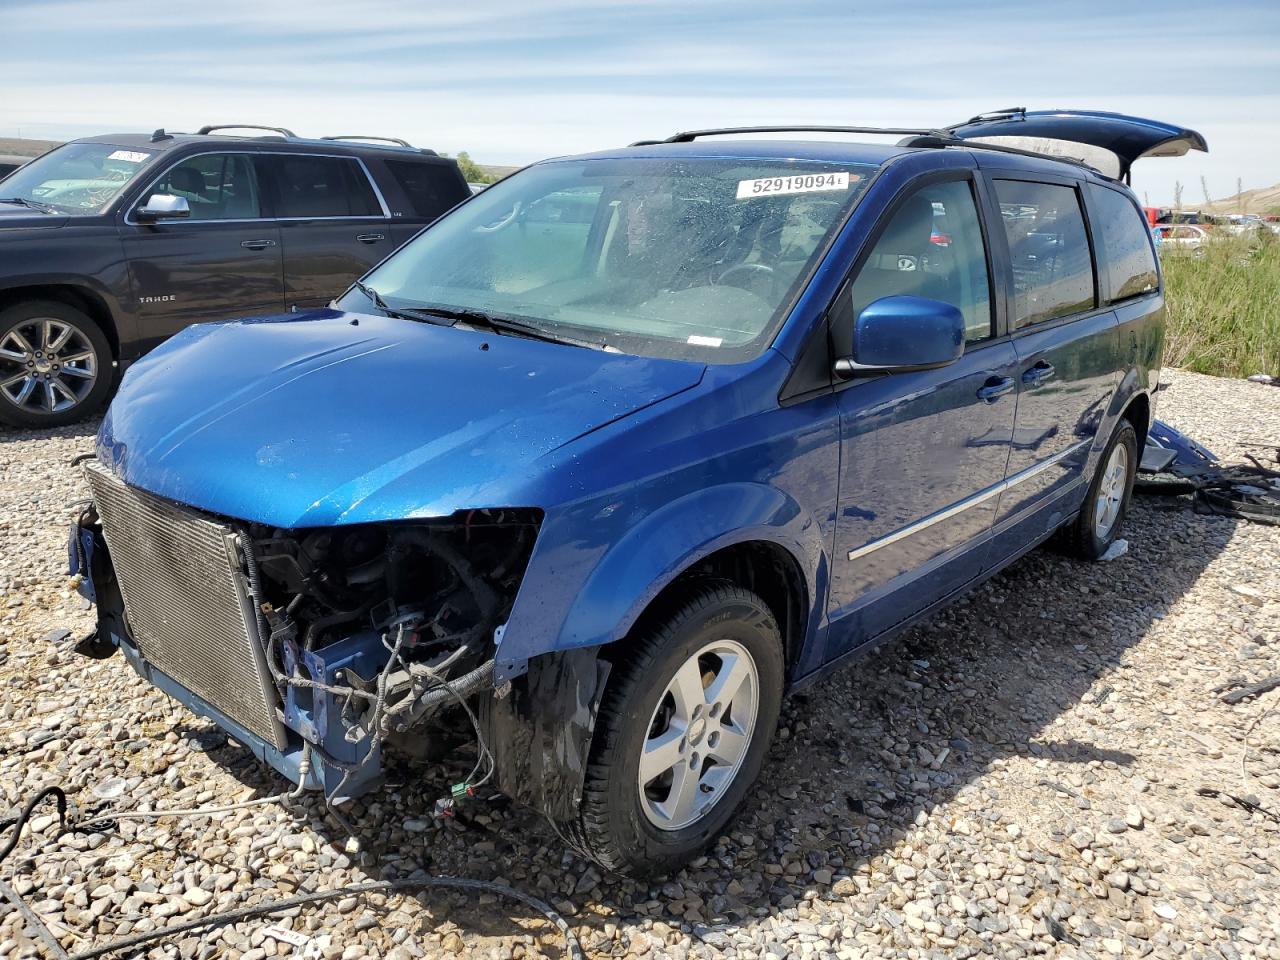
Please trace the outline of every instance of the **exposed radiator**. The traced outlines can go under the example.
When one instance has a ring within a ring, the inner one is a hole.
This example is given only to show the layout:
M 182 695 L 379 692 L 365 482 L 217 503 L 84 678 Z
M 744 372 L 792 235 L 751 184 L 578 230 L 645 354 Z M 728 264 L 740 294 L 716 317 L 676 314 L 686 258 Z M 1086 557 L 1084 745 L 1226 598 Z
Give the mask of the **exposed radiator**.
M 146 661 L 275 747 L 285 747 L 284 732 L 275 712 L 276 695 L 270 683 L 251 600 L 246 588 L 232 528 L 201 514 L 127 485 L 97 462 L 88 463 L 88 473 L 105 538 L 120 587 L 131 633 Z

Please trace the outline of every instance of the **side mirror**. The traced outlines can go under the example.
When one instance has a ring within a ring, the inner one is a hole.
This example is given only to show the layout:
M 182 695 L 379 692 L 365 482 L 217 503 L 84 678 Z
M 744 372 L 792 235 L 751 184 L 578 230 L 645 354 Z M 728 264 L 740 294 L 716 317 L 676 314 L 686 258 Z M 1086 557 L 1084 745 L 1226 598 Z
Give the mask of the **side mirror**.
M 153 194 L 144 205 L 136 209 L 135 216 L 140 221 L 152 222 L 163 220 L 188 218 L 191 212 L 187 199 L 179 196 L 166 194 Z
M 965 336 L 964 318 L 959 309 L 942 301 L 914 296 L 891 296 L 879 299 L 867 306 L 855 320 L 853 338 L 853 357 L 836 359 L 833 372 L 839 378 L 845 381 L 861 374 L 905 372 L 938 368 L 954 362 L 963 355 Z

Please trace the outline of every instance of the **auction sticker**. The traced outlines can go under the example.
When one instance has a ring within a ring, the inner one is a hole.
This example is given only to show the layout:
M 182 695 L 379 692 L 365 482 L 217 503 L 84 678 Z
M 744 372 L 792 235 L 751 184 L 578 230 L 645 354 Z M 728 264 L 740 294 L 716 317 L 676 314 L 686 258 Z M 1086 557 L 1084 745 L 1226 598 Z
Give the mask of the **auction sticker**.
M 140 163 L 150 158 L 150 154 L 144 152 L 140 152 L 123 150 L 116 150 L 107 157 L 108 160 L 117 160 L 132 163 Z
M 851 180 L 849 172 L 830 172 L 824 173 L 804 174 L 738 181 L 736 199 L 824 191 L 847 190 Z M 859 179 L 856 175 L 853 180 Z

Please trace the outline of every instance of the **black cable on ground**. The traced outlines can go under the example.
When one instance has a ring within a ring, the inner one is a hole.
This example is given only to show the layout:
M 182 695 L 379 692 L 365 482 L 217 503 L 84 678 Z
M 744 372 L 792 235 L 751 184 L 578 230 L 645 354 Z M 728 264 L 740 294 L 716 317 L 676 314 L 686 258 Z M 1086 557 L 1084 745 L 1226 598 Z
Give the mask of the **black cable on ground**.
M 59 786 L 50 786 L 42 790 L 29 800 L 14 817 L 0 822 L 0 830 L 13 827 L 13 835 L 0 851 L 0 865 L 4 862 L 16 846 L 24 827 L 32 815 L 35 808 L 45 799 L 50 796 L 55 797 L 60 827 L 66 830 L 67 797 L 65 793 Z
M 176 936 L 194 930 L 237 922 L 244 919 L 284 912 L 300 906 L 361 894 L 441 888 L 477 890 L 518 901 L 538 911 L 559 930 L 565 941 L 570 960 L 585 960 L 585 955 L 569 924 L 545 901 L 510 887 L 490 881 L 442 876 L 419 879 L 375 881 L 253 904 L 109 942 L 70 956 L 46 925 L 8 884 L 0 879 L 0 897 L 9 901 L 22 915 L 27 924 L 49 949 L 56 960 L 89 960 Z M 77 829 L 77 823 L 67 824 L 67 796 L 60 787 L 51 786 L 43 789 L 27 802 L 15 816 L 0 822 L 0 830 L 13 828 L 13 835 L 0 850 L 0 865 L 13 852 L 25 827 L 39 803 L 52 796 L 56 801 L 61 833 Z M 184 816 L 195 811 L 176 811 Z M 101 819 L 86 822 L 100 823 Z
M 333 890 L 297 895 L 289 898 L 250 905 L 121 939 L 72 955 L 68 960 L 90 960 L 199 929 L 282 912 L 301 906 L 354 895 L 382 892 L 398 892 L 439 887 L 478 890 L 518 901 L 537 910 L 556 926 L 565 940 L 568 953 L 572 960 L 585 960 L 585 956 L 575 935 L 566 921 L 548 903 L 513 888 L 489 881 L 440 876 L 416 880 L 374 881 Z
M 7 900 L 25 920 L 26 924 L 45 945 L 56 960 L 70 960 L 69 954 L 64 950 L 56 937 L 48 927 L 7 883 L 0 879 L 0 900 Z

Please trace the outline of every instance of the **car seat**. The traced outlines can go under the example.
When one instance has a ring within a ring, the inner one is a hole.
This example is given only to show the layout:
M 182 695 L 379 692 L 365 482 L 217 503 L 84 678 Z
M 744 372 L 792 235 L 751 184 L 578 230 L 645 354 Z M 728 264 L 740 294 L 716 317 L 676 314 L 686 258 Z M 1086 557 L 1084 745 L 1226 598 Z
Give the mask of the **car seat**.
M 909 295 L 950 301 L 947 294 L 947 285 L 942 277 L 925 269 L 933 252 L 932 242 L 934 210 L 932 200 L 918 194 L 911 198 L 896 212 L 865 263 L 852 288 L 853 305 L 855 316 L 871 303 L 884 297 Z

